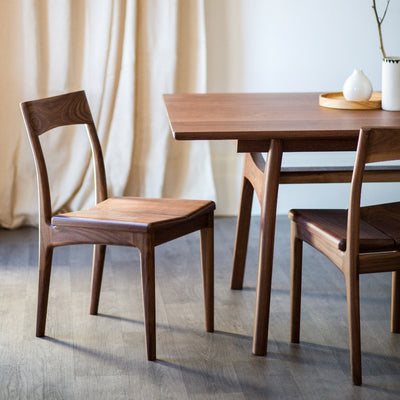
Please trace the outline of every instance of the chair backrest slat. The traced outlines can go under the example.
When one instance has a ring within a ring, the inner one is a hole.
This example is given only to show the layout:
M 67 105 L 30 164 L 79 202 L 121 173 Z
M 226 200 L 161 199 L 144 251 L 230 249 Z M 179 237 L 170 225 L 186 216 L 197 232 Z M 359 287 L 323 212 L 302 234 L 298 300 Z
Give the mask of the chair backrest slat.
M 24 102 L 22 108 L 27 126 L 32 134 L 40 135 L 47 131 L 56 127 L 68 125 L 94 123 L 84 90 L 66 94 L 32 101 Z

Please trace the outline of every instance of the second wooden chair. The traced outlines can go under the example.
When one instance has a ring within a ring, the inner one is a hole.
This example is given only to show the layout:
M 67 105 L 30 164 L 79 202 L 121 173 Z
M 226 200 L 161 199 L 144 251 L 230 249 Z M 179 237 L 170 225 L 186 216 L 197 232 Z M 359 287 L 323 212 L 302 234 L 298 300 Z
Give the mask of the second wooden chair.
M 362 182 L 366 164 L 400 159 L 400 129 L 380 128 L 365 128 L 360 131 L 355 164 L 352 177 L 348 210 L 291 210 L 289 214 L 291 221 L 291 342 L 298 343 L 300 334 L 301 283 L 302 269 L 302 243 L 306 242 L 328 257 L 339 269 L 345 277 L 347 300 L 351 370 L 353 383 L 359 386 L 362 382 L 361 362 L 359 283 L 359 274 L 393 271 L 392 284 L 392 332 L 400 332 L 400 202 L 362 207 L 360 205 Z

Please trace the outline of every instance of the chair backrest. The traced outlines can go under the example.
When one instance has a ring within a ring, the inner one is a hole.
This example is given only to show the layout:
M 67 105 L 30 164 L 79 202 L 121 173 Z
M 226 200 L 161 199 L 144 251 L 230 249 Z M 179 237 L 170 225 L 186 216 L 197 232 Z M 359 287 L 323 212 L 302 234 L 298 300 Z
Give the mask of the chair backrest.
M 350 257 L 354 257 L 358 256 L 359 242 L 359 232 L 360 210 L 361 193 L 363 176 L 366 164 L 385 161 L 400 160 L 400 127 L 398 128 L 361 128 L 359 136 L 356 158 L 352 177 L 350 195 L 347 228 L 347 242 L 346 251 L 351 252 Z
M 48 131 L 61 126 L 81 124 L 85 125 L 87 130 L 91 146 L 94 165 L 96 202 L 97 203 L 107 198 L 107 192 L 104 162 L 100 144 L 87 99 L 84 91 L 70 93 L 61 95 L 37 100 L 24 102 L 20 104 L 26 128 L 35 162 L 38 183 L 39 197 L 40 223 L 50 224 L 52 215 L 50 191 L 47 169 L 40 141 L 39 136 Z

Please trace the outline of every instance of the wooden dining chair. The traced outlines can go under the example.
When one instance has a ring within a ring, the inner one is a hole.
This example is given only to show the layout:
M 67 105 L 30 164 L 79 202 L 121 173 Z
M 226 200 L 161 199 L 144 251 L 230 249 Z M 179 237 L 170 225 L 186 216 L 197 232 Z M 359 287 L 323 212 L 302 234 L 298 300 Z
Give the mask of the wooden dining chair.
M 382 128 L 362 128 L 360 132 L 355 163 L 352 177 L 348 210 L 324 209 L 314 210 L 294 209 L 289 212 L 291 223 L 291 343 L 298 343 L 300 334 L 301 283 L 302 269 L 302 243 L 306 242 L 322 253 L 335 264 L 345 277 L 347 300 L 351 371 L 353 383 L 359 386 L 362 382 L 360 328 L 359 281 L 360 274 L 392 271 L 392 296 L 391 331 L 399 333 L 400 325 L 400 202 L 360 207 L 360 200 L 365 164 L 400 159 L 400 129 Z
M 21 107 L 36 166 L 39 197 L 39 273 L 36 337 L 45 336 L 45 329 L 53 249 L 58 246 L 78 244 L 94 244 L 91 291 L 90 314 L 97 314 L 99 301 L 106 245 L 136 246 L 140 253 L 147 355 L 148 360 L 156 360 L 155 256 L 155 247 L 159 245 L 195 231 L 200 231 L 201 253 L 205 310 L 205 326 L 208 333 L 214 330 L 214 278 L 213 217 L 215 205 L 212 201 L 171 199 L 152 199 L 133 197 L 108 197 L 107 192 L 105 168 L 100 143 L 84 90 L 72 93 L 21 103 Z M 39 136 L 59 126 L 85 124 L 91 146 L 94 168 L 95 190 L 95 205 L 89 209 L 69 212 L 53 215 L 52 210 L 48 174 Z

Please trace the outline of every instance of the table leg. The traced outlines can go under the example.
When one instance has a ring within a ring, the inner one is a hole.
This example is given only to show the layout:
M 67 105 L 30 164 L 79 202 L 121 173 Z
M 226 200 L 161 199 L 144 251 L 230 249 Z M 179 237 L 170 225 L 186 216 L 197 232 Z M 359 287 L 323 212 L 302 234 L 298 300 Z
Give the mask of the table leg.
M 244 159 L 241 198 L 239 212 L 237 222 L 236 235 L 233 262 L 231 282 L 231 289 L 242 290 L 245 267 L 247 250 L 253 198 L 254 190 L 261 205 L 262 199 L 262 195 L 264 187 L 264 180 L 265 161 L 261 153 L 246 153 Z
M 282 155 L 282 140 L 273 139 L 271 142 L 264 174 L 265 179 L 264 184 L 263 199 L 261 207 L 260 236 L 259 247 L 258 270 L 254 327 L 253 344 L 253 354 L 262 356 L 267 354 L 267 349 L 269 317 L 272 273 L 276 214 L 277 199 Z
M 237 223 L 233 262 L 231 281 L 231 289 L 241 290 L 243 286 L 243 282 L 248 242 L 253 196 L 254 189 L 252 185 L 243 173 L 242 184 L 242 188 L 240 205 Z

